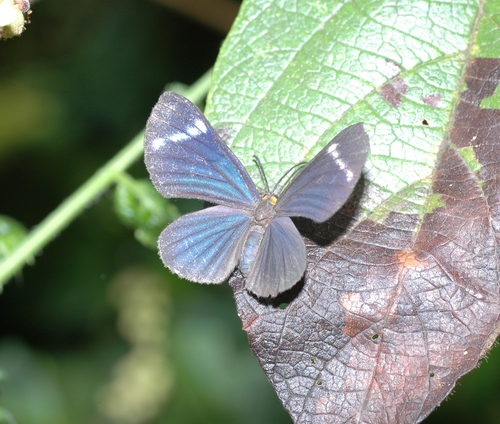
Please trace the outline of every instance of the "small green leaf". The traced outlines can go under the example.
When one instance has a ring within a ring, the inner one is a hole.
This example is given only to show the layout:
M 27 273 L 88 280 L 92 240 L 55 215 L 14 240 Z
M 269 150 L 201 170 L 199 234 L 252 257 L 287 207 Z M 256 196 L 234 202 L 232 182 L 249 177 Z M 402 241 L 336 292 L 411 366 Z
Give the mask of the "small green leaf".
M 29 231 L 25 227 L 16 220 L 8 216 L 0 215 L 0 259 L 4 258 L 10 254 L 21 242 L 25 237 Z
M 135 180 L 127 175 L 122 175 L 119 179 L 120 181 L 115 188 L 114 199 L 115 212 L 121 221 L 127 226 L 135 229 L 135 237 L 142 244 L 147 247 L 156 248 L 156 241 L 160 233 L 166 225 L 176 219 L 180 215 L 178 209 L 170 202 L 162 197 L 154 188 L 149 181 L 143 180 Z

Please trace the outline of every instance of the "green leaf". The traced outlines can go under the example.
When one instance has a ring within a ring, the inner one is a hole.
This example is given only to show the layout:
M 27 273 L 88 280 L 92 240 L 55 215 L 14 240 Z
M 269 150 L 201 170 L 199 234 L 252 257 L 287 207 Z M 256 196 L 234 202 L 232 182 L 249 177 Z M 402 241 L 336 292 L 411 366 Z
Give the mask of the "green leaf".
M 350 204 L 324 225 L 304 227 L 308 240 L 308 266 L 303 285 L 284 298 L 262 303 L 248 294 L 238 273 L 231 280 L 239 313 L 253 350 L 294 423 L 320 422 L 413 423 L 422 421 L 451 391 L 457 379 L 477 366 L 498 335 L 500 308 L 498 269 L 500 166 L 500 114 L 496 93 L 500 77 L 499 0 L 433 1 L 291 1 L 245 0 L 215 66 L 206 114 L 212 124 L 230 135 L 228 142 L 256 182 L 261 181 L 251 156 L 259 155 L 270 181 L 274 183 L 290 166 L 312 157 L 342 129 L 362 120 L 370 137 L 371 150 L 359 190 L 359 207 Z
M 0 259 L 7 257 L 21 242 L 27 235 L 28 231 L 24 226 L 14 219 L 8 216 L 0 215 Z
M 158 236 L 165 226 L 180 216 L 178 209 L 170 202 L 159 195 L 150 182 L 145 180 L 135 180 L 123 173 L 115 189 L 114 198 L 115 211 L 117 215 L 124 224 L 135 229 L 135 236 L 139 242 L 148 247 L 156 249 Z

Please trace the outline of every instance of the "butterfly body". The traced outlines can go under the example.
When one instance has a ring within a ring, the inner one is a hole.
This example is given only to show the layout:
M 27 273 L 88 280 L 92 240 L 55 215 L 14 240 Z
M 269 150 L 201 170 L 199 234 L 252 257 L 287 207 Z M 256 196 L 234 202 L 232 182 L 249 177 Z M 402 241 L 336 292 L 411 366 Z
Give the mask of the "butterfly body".
M 239 264 L 239 268 L 242 272 L 244 276 L 247 276 L 251 265 L 255 261 L 267 228 L 275 215 L 275 211 L 276 197 L 271 195 L 265 195 L 258 204 L 253 214 L 253 221 L 244 244 L 243 252 Z
M 321 223 L 340 208 L 350 195 L 359 178 L 369 150 L 368 137 L 360 123 L 347 128 L 340 133 L 297 174 L 281 193 L 261 195 L 243 166 L 225 143 L 219 137 L 198 108 L 182 96 L 172 92 L 166 92 L 161 96 L 148 121 L 145 139 L 145 162 L 154 185 L 164 197 L 193 198 L 207 201 L 219 205 L 180 217 L 163 231 L 158 242 L 160 255 L 165 265 L 181 277 L 200 283 L 219 283 L 226 280 L 237 264 L 246 278 L 245 288 L 261 297 L 273 297 L 293 286 L 304 274 L 306 267 L 306 250 L 303 240 L 290 217 L 302 216 Z
M 251 265 L 255 260 L 264 236 L 266 227 L 259 225 L 253 225 L 248 232 L 241 257 L 239 263 L 239 268 L 245 277 L 247 276 Z

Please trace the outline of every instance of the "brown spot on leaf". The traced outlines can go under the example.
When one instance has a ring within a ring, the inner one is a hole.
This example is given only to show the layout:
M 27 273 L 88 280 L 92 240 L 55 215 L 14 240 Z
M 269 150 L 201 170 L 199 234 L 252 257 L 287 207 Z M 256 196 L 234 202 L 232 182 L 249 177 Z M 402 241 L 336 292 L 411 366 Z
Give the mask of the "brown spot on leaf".
M 246 319 L 242 319 L 243 329 L 243 330 L 247 332 L 251 330 L 251 327 L 256 319 L 257 319 L 257 317 L 251 316 Z
M 393 84 L 392 84 L 397 91 L 403 95 L 407 92 L 409 87 L 407 83 L 402 79 L 400 78 L 396 78 L 393 82 Z
M 215 130 L 217 134 L 226 144 L 230 145 L 230 141 L 234 138 L 235 134 L 235 132 L 233 128 L 229 128 L 225 126 L 219 126 L 215 128 Z
M 392 106 L 396 107 L 400 106 L 402 99 L 402 95 L 406 94 L 409 87 L 405 81 L 400 78 L 396 78 L 392 83 L 385 84 L 380 90 L 380 94 L 384 100 L 388 102 Z
M 341 329 L 344 333 L 351 337 L 355 336 L 359 333 L 370 327 L 371 322 L 364 317 L 358 314 L 349 312 L 359 308 L 359 306 L 362 302 L 362 295 L 358 292 L 345 292 L 342 296 L 340 301 L 342 305 L 346 310 L 346 314 L 344 318 L 345 326 Z
M 440 94 L 437 94 L 433 95 L 423 96 L 422 99 L 423 103 L 430 106 L 439 108 L 441 105 L 442 96 Z
M 399 260 L 401 264 L 401 268 L 423 268 L 426 264 L 424 263 L 418 258 L 416 253 L 412 251 L 408 250 L 404 250 L 397 253 L 398 260 Z

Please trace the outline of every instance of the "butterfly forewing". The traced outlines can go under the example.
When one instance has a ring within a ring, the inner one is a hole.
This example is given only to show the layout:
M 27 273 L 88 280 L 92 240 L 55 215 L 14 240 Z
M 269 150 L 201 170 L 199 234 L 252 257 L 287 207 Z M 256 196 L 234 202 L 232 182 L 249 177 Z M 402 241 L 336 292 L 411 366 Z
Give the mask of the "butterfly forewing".
M 363 123 L 357 123 L 343 130 L 329 143 L 309 162 L 303 167 L 279 196 L 276 206 L 276 215 L 281 216 L 299 216 L 309 218 L 317 222 L 323 222 L 335 213 L 345 202 L 351 194 L 360 176 L 369 151 L 369 138 L 363 128 Z
M 222 206 L 216 206 L 182 216 L 169 225 L 161 234 L 158 241 L 159 253 L 165 265 L 173 272 L 186 279 L 201 283 L 219 283 L 225 280 L 234 269 L 241 255 L 242 246 L 244 242 L 251 222 L 251 218 L 237 210 Z
M 240 209 L 251 210 L 259 198 L 256 188 L 243 166 L 217 134 L 198 108 L 188 100 L 173 92 L 164 92 L 153 110 L 147 124 L 144 143 L 145 161 L 153 183 L 160 194 L 168 198 L 193 198 Z
M 275 217 L 270 223 L 264 235 L 256 257 L 250 268 L 246 279 L 245 288 L 254 293 L 260 297 L 274 297 L 292 287 L 303 276 L 306 266 L 306 253 L 304 241 L 290 218 L 284 217 Z

